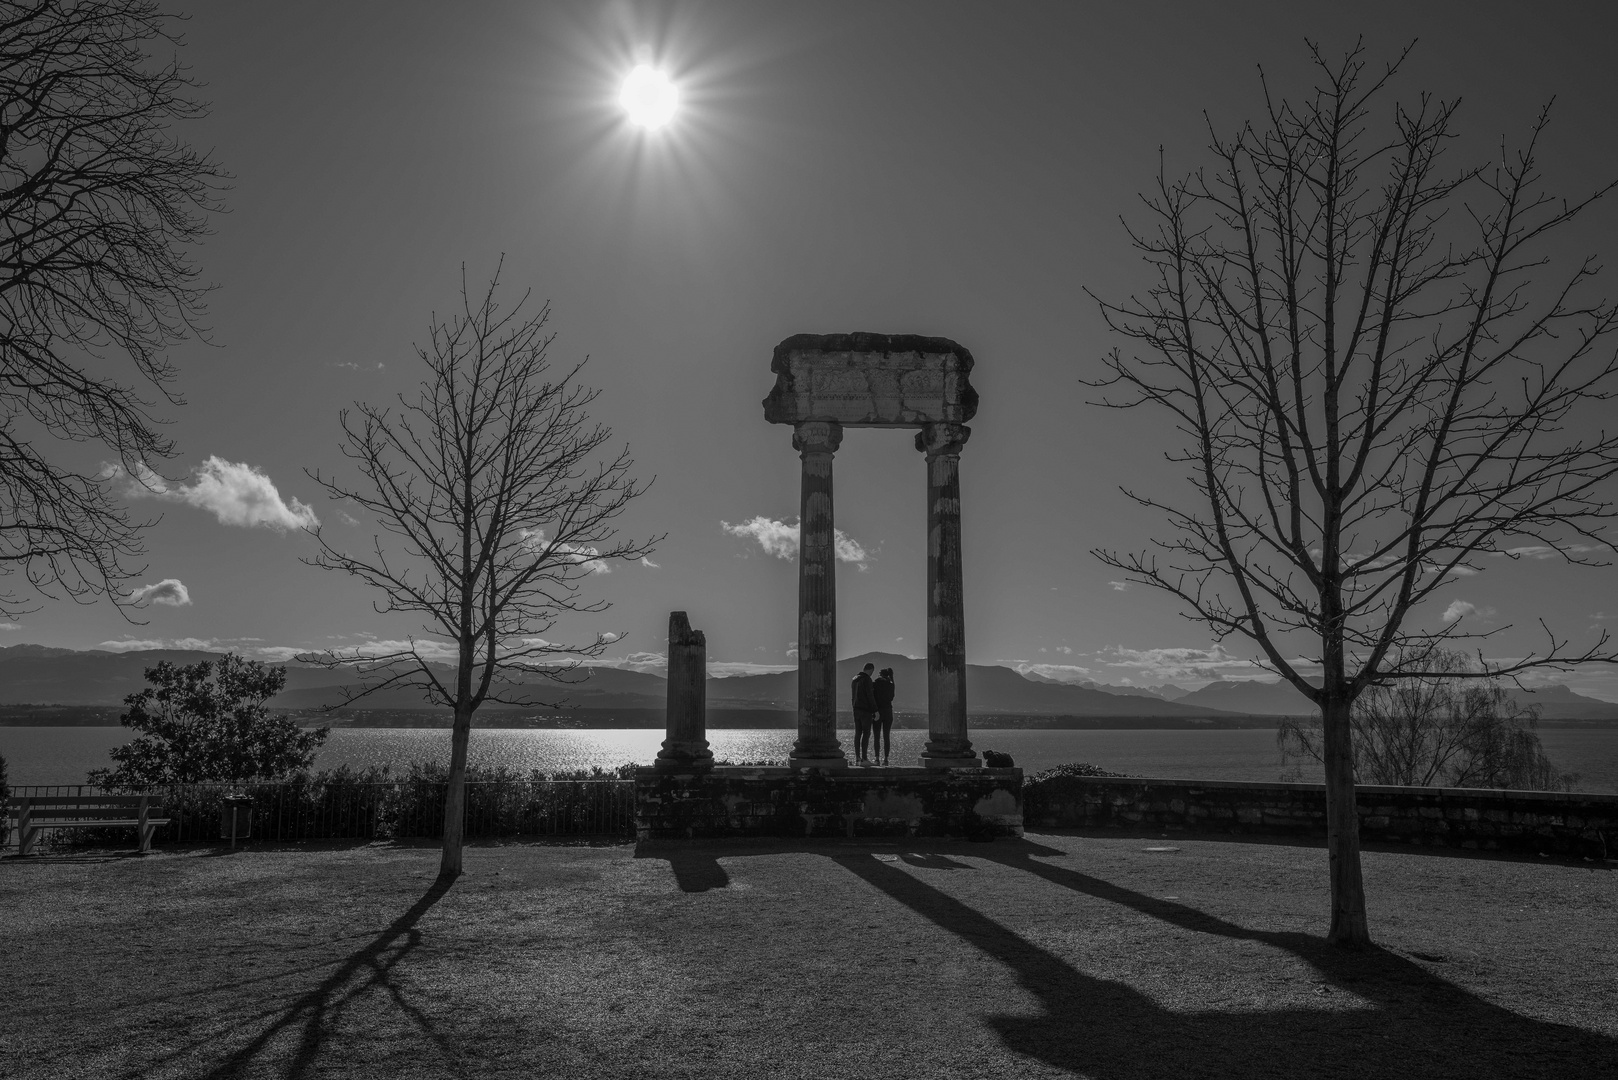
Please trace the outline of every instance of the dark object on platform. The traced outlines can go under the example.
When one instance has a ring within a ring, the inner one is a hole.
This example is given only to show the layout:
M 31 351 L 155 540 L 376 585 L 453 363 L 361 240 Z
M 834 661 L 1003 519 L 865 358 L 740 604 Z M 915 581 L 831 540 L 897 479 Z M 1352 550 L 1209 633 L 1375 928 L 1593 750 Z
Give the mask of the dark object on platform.
M 985 749 L 983 753 L 984 763 L 987 768 L 1014 768 L 1013 756 L 1007 753 Z
M 223 797 L 221 801 L 221 838 L 230 840 L 233 847 L 236 840 L 249 838 L 251 833 L 253 799 L 247 795 L 235 794 Z

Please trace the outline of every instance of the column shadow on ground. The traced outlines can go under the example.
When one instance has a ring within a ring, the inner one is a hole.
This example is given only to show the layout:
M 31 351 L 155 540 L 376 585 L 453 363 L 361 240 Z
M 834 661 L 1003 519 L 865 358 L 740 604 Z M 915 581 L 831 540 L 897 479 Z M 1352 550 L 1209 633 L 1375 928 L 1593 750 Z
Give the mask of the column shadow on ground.
M 1067 853 L 1022 843 L 978 848 L 972 854 L 1094 898 L 1124 906 L 1186 931 L 1252 941 L 1290 952 L 1313 967 L 1322 984 L 1370 1005 L 1353 1009 L 1223 1009 L 1191 1012 L 1166 1009 L 1130 985 L 1085 974 L 1064 960 L 901 867 L 868 854 L 828 853 L 832 860 L 898 902 L 1008 967 L 1041 1007 L 1040 1015 L 999 1015 L 986 1018 L 1008 1049 L 1086 1076 L 1111 1080 L 1158 1080 L 1163 1077 L 1397 1077 L 1401 1080 L 1618 1076 L 1618 1042 L 1578 1028 L 1535 1020 L 1493 1005 L 1395 954 L 1378 949 L 1355 953 L 1342 951 L 1309 934 L 1254 931 L 1188 906 L 1155 898 L 1034 857 Z
M 236 1077 L 259 1071 L 271 1056 L 277 1060 L 276 1074 L 288 1078 L 298 1078 L 331 1065 L 318 1059 L 334 1022 L 347 1006 L 374 992 L 386 993 L 401 1012 L 436 1045 L 451 1075 L 465 1072 L 457 1066 L 458 1053 L 423 1010 L 412 1004 L 391 980 L 392 970 L 420 945 L 421 935 L 415 924 L 448 892 L 454 882 L 439 879 L 404 913 L 368 943 L 348 956 L 318 986 L 289 1003 L 253 1038 L 206 1075 L 211 1080 Z M 272 1045 L 289 1033 L 297 1039 L 297 1046 L 284 1066 L 278 1063 L 283 1053 Z

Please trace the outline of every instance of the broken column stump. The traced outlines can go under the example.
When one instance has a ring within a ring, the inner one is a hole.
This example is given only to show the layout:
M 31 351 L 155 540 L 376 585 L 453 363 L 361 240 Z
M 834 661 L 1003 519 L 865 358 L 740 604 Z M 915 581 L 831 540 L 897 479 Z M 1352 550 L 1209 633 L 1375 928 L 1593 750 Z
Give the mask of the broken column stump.
M 706 737 L 705 718 L 706 649 L 704 632 L 691 629 L 686 612 L 678 611 L 670 613 L 668 641 L 668 676 L 666 737 L 655 760 L 657 771 L 684 773 L 710 769 L 713 764 L 713 756 Z

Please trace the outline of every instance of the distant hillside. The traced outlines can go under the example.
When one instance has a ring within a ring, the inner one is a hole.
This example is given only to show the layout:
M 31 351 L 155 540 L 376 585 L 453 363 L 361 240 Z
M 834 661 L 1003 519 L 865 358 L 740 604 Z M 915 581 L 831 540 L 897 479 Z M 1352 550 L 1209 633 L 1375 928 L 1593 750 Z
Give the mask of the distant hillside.
M 218 652 L 157 650 L 118 653 L 102 650 L 81 651 L 21 645 L 0 649 L 0 705 L 27 704 L 118 706 L 127 695 L 146 687 L 144 672 L 164 660 L 180 666 L 220 658 Z M 571 706 L 588 707 L 664 707 L 666 681 L 658 676 L 610 668 L 580 668 L 555 681 L 536 676 L 512 691 L 536 702 L 556 702 L 565 698 Z M 357 689 L 357 681 L 339 671 L 293 662 L 287 664 L 287 688 L 269 702 L 274 708 L 313 709 L 341 703 L 345 690 Z M 391 689 L 366 696 L 364 706 L 379 709 L 418 709 L 427 705 L 420 693 L 409 689 Z M 438 665 L 446 677 L 453 669 Z
M 1177 687 L 1169 686 L 1140 687 L 1100 683 L 1093 680 L 1078 678 L 1058 678 L 1044 674 L 1036 670 L 1030 669 L 1018 671 L 1024 678 L 1037 683 L 1056 685 L 1074 685 L 1121 696 L 1153 697 L 1163 700 L 1178 700 L 1188 692 Z
M 218 658 L 217 653 L 172 650 L 117 653 L 99 650 L 79 651 L 18 646 L 0 650 L 0 704 L 118 706 L 125 696 L 144 687 L 144 671 L 164 659 L 180 665 Z M 977 716 L 1004 714 L 1088 717 L 1215 717 L 1227 715 L 1209 707 L 1171 702 L 1139 692 L 1123 695 L 1078 685 L 1036 682 L 1002 666 L 968 665 L 967 689 L 970 712 Z M 561 682 L 537 676 L 508 691 L 535 704 L 555 704 L 567 710 L 662 709 L 666 702 L 666 680 L 658 675 L 608 667 L 589 667 L 567 673 Z M 735 710 L 796 710 L 797 673 L 789 672 L 708 680 L 709 709 L 716 712 Z M 915 714 L 927 710 L 926 662 L 892 654 L 872 653 L 839 662 L 839 708 L 848 709 L 848 683 L 865 662 L 896 669 L 896 710 Z M 345 679 L 343 672 L 289 662 L 287 689 L 271 701 L 272 706 L 307 711 L 340 704 L 358 680 Z M 374 710 L 415 710 L 427 706 L 419 692 L 401 687 L 367 695 L 357 706 Z
M 1228 715 L 1217 709 L 1171 702 L 1153 696 L 1121 695 L 1079 685 L 1030 680 L 1007 666 L 967 665 L 967 697 L 970 714 L 1068 715 L 1082 717 L 1203 717 Z M 892 654 L 874 652 L 838 661 L 838 708 L 849 709 L 849 682 L 865 663 L 894 668 L 896 685 L 895 710 L 903 712 L 924 712 L 927 707 L 926 661 Z M 784 709 L 795 709 L 797 673 L 793 671 L 708 681 L 708 700 L 710 710 L 771 705 Z
M 1002 666 L 967 665 L 967 694 L 970 714 L 975 717 L 1007 716 L 1142 719 L 1229 718 L 1235 716 L 1308 715 L 1314 707 L 1288 684 L 1277 682 L 1216 682 L 1171 702 L 1147 689 L 1049 681 Z M 118 653 L 101 650 L 80 651 L 21 645 L 0 649 L 0 705 L 120 706 L 125 696 L 145 687 L 144 671 L 163 660 L 183 665 L 218 658 L 218 653 L 170 650 Z M 664 709 L 667 681 L 661 675 L 610 667 L 587 667 L 564 673 L 558 681 L 537 675 L 505 690 L 530 712 L 552 705 L 565 713 Z M 708 679 L 708 708 L 715 714 L 741 710 L 793 712 L 796 708 L 797 672 Z M 841 712 L 850 709 L 848 684 L 865 662 L 896 669 L 896 711 L 917 714 L 927 710 L 926 664 L 923 660 L 885 653 L 867 653 L 838 663 L 838 701 Z M 289 662 L 287 689 L 271 701 L 272 706 L 309 712 L 338 704 L 358 685 L 349 673 Z M 1618 721 L 1618 705 L 1589 698 L 1557 685 L 1518 699 L 1539 706 L 1545 720 Z M 367 710 L 418 710 L 430 707 L 419 692 L 404 687 L 370 694 L 356 705 Z M 440 664 L 439 669 L 447 678 L 451 669 Z M 727 722 L 716 714 L 715 726 Z
M 1314 705 L 1288 682 L 1224 681 L 1212 683 L 1179 699 L 1181 705 L 1199 705 L 1222 710 L 1253 715 L 1312 715 L 1315 711 Z M 1618 705 L 1578 694 L 1565 686 L 1557 685 L 1530 692 L 1513 690 L 1510 695 L 1519 707 L 1537 707 L 1543 720 L 1579 720 L 1618 721 Z

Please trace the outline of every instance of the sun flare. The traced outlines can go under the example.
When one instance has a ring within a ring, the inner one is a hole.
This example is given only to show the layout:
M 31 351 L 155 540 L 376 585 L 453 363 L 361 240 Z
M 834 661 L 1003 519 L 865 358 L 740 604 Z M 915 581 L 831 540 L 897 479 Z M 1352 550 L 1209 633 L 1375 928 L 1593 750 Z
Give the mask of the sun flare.
M 619 96 L 619 102 L 631 123 L 648 130 L 654 130 L 667 124 L 676 113 L 679 102 L 678 90 L 666 74 L 647 65 L 639 65 L 632 70 L 623 82 Z

